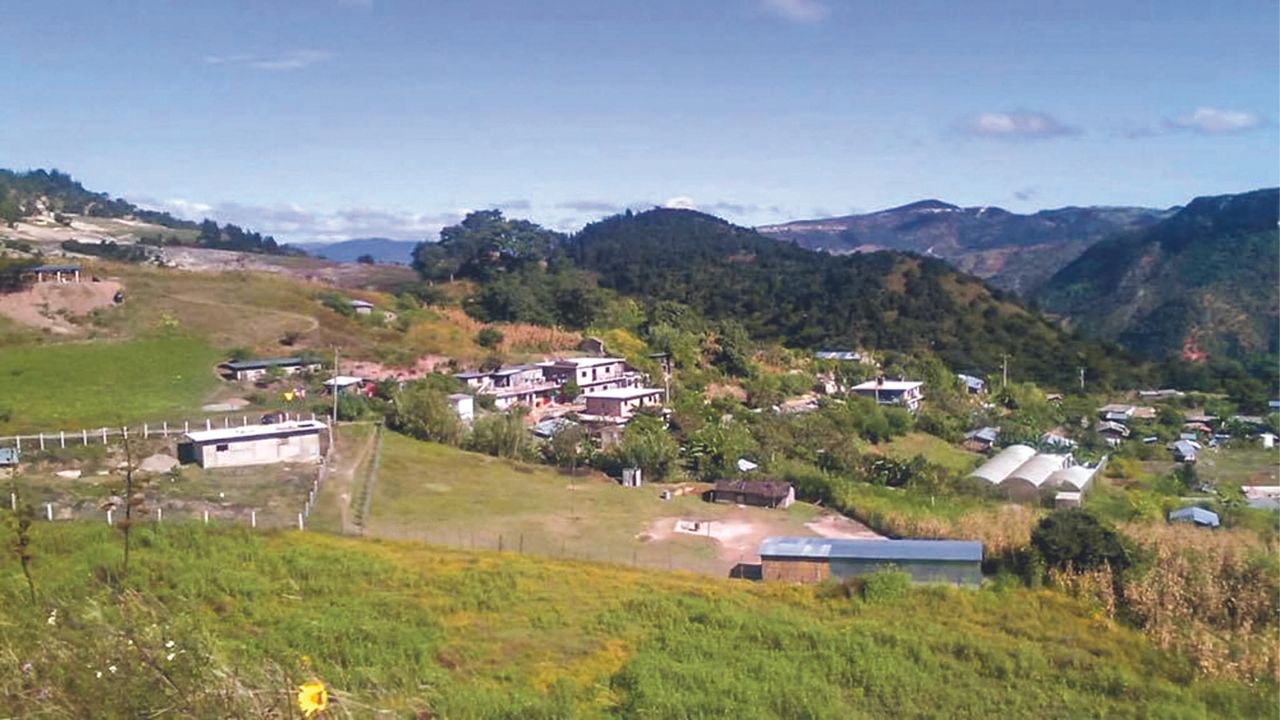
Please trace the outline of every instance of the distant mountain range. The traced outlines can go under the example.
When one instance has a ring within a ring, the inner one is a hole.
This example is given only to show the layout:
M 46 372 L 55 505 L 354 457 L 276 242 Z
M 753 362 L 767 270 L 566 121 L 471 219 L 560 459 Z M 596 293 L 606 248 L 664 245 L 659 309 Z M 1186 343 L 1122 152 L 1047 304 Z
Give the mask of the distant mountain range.
M 362 256 L 369 255 L 378 263 L 409 265 L 412 261 L 412 252 L 419 242 L 381 238 L 361 238 L 332 243 L 292 243 L 291 246 L 305 251 L 310 255 L 338 262 L 354 262 Z
M 926 200 L 873 213 L 784 223 L 756 228 L 761 234 L 806 248 L 838 254 L 882 250 L 909 251 L 942 259 L 1001 288 L 1029 295 L 1054 273 L 1098 241 L 1115 234 L 1149 227 L 1177 211 L 1135 207 L 1068 207 L 1022 215 L 992 206 L 964 208 L 937 200 Z
M 1223 356 L 1242 359 L 1277 353 L 1280 340 L 1280 191 L 1274 188 L 1239 194 L 1197 198 L 1175 214 L 1141 231 L 1124 233 L 1097 243 L 1050 278 L 1035 297 L 1046 310 L 1065 316 L 1079 331 L 1094 337 L 1118 341 L 1137 353 L 1155 358 L 1177 354 L 1190 361 Z

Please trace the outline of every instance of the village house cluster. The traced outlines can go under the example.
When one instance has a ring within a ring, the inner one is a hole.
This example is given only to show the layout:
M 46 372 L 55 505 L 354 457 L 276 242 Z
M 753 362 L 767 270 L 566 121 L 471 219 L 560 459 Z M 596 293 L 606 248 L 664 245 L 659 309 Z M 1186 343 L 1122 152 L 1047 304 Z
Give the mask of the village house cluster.
M 491 397 L 497 410 L 507 410 L 517 405 L 538 409 L 566 402 L 576 402 L 582 408 L 578 415 L 581 422 L 599 425 L 623 425 L 643 408 L 662 408 L 665 395 L 664 389 L 645 386 L 643 374 L 630 368 L 624 359 L 612 357 L 582 357 L 557 359 L 531 364 L 505 366 L 489 371 L 475 371 L 458 373 L 454 376 L 478 395 Z M 568 390 L 576 386 L 577 392 L 571 398 Z

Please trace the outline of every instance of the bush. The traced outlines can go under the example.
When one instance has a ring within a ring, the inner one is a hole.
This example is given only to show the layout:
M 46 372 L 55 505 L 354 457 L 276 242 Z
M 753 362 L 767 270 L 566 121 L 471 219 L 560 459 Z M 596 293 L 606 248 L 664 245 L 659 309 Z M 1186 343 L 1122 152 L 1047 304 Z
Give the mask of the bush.
M 911 579 L 908 573 L 894 569 L 878 570 L 861 578 L 861 592 L 863 599 L 870 603 L 880 603 L 898 600 L 906 596 L 911 586 Z
M 484 327 L 476 334 L 476 343 L 482 347 L 491 349 L 495 348 L 503 342 L 504 336 L 502 332 L 492 327 Z
M 1071 508 L 1053 512 L 1041 520 L 1031 535 L 1031 544 L 1050 567 L 1061 569 L 1091 570 L 1107 565 L 1117 572 L 1128 567 L 1133 563 L 1133 552 L 1124 542 L 1119 534 L 1113 527 L 1080 508 Z

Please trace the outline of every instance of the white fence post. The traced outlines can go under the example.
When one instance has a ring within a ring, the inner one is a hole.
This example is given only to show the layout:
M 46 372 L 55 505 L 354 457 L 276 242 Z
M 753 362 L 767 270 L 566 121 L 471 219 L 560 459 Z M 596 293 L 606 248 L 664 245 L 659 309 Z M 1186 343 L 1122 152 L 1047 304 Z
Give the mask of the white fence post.
M 251 510 L 251 525 L 252 529 L 257 527 L 256 516 L 256 510 Z
M 17 507 L 17 500 L 16 493 L 11 493 L 11 509 L 16 511 Z
M 203 521 L 206 526 L 209 522 L 209 513 L 206 509 L 203 513 Z
M 102 440 L 105 445 L 108 439 L 108 431 L 106 427 L 103 427 L 101 430 Z
M 167 421 L 162 422 L 162 432 L 163 436 L 167 437 L 168 435 L 168 428 Z
M 297 517 L 298 529 L 300 530 L 304 530 L 304 523 L 303 514 L 300 512 Z
M 163 507 L 157 507 L 156 519 L 157 523 L 161 523 L 163 518 Z
M 144 423 L 144 439 L 148 439 L 149 437 L 149 425 L 148 423 Z
M 184 421 L 184 433 L 188 433 L 189 431 L 189 423 L 188 421 Z
M 107 525 L 113 525 L 113 513 L 111 509 L 106 510 Z
M 225 416 L 224 417 L 224 429 L 229 427 L 229 417 Z
M 212 419 L 206 418 L 206 431 L 210 430 L 212 429 L 211 420 Z
M 21 451 L 21 435 L 15 437 L 15 449 L 20 453 Z
M 246 426 L 248 425 L 247 418 L 247 414 L 246 416 L 242 416 L 242 426 Z
M 41 451 L 44 451 L 45 449 L 44 433 L 42 431 L 39 435 L 39 446 Z
M 53 517 L 52 504 L 50 503 L 45 503 L 46 507 L 46 516 L 48 521 L 52 521 Z
M 61 449 L 66 447 L 65 436 L 65 431 L 60 431 L 59 436 Z
M 86 446 L 87 446 L 88 442 L 87 437 L 87 429 L 82 429 L 82 444 Z

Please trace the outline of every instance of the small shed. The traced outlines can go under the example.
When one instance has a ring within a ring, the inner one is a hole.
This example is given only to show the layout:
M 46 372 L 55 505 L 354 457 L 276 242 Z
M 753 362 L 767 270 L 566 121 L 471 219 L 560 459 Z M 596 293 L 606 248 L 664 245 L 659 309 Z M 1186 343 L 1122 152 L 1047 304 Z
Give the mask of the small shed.
M 1191 523 L 1197 526 L 1215 528 L 1220 526 L 1220 519 L 1217 514 L 1206 509 L 1194 506 L 1187 506 L 1169 513 L 1168 520 L 1172 522 L 1184 522 Z
M 958 373 L 956 377 L 969 394 L 978 394 L 986 392 L 987 386 L 986 381 L 981 378 L 971 375 L 962 373 Z
M 1275 434 L 1268 432 L 1263 432 L 1258 435 L 1260 441 L 1263 448 L 1268 449 L 1274 448 L 1277 438 Z
M 0 448 L 0 468 L 13 467 L 17 465 L 19 461 L 19 451 L 15 448 Z
M 1186 463 L 1195 463 L 1201 447 L 1199 443 L 1192 440 L 1182 439 L 1173 443 L 1171 447 L 1175 461 Z
M 813 537 L 768 537 L 760 544 L 762 578 L 767 581 L 802 582 L 818 582 L 830 578 L 846 578 L 891 568 L 907 572 L 914 582 L 977 586 L 982 579 L 983 544 L 979 541 L 931 540 L 862 540 Z
M 286 462 L 319 462 L 321 455 L 321 433 L 327 426 L 322 422 L 308 420 L 262 425 L 249 425 L 238 427 L 189 432 L 179 446 L 179 459 L 184 462 L 194 462 L 205 468 L 235 467 Z
M 795 489 L 790 483 L 775 481 L 718 480 L 710 494 L 710 501 L 715 502 L 726 502 L 735 504 L 774 508 L 786 508 L 795 502 Z
M 1083 493 L 1079 492 L 1064 491 L 1060 491 L 1055 494 L 1054 503 L 1055 509 L 1074 508 L 1078 508 L 1082 506 Z
M 349 301 L 350 306 L 354 309 L 355 313 L 361 315 L 370 315 L 376 306 L 373 304 L 363 300 L 354 299 Z
M 241 360 L 230 360 L 220 365 L 226 378 L 242 382 L 255 382 L 263 378 L 270 372 L 275 370 L 284 375 L 293 375 L 306 371 L 315 371 L 320 369 L 320 363 L 299 357 L 285 357 L 281 358 L 264 358 Z
M 621 483 L 623 487 L 637 488 L 642 486 L 642 468 L 634 467 L 623 468 Z

